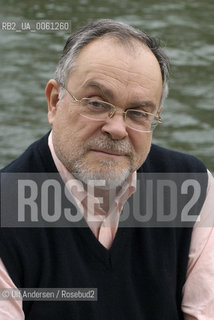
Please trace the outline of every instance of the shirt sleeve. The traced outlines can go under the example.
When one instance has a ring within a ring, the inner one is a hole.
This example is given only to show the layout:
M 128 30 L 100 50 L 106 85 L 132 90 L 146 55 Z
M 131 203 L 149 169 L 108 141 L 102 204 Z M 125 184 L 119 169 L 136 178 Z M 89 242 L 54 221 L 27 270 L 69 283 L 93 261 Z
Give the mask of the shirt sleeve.
M 183 289 L 183 295 L 182 308 L 185 320 L 214 320 L 214 179 L 209 171 L 208 174 L 208 185 L 206 199 L 200 213 L 200 220 L 194 225 L 190 248 L 186 281 Z
M 24 320 L 24 313 L 22 309 L 22 300 L 2 300 L 0 297 L 0 319 L 3 320 Z M 15 289 L 19 290 L 17 288 L 10 277 L 1 259 L 0 260 L 0 288 L 1 290 L 11 288 L 15 290 Z

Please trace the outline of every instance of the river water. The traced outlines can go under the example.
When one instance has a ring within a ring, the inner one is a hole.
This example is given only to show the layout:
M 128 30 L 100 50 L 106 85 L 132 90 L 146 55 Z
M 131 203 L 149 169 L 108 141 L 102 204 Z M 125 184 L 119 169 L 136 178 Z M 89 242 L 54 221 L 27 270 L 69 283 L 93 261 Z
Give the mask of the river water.
M 0 0 L 0 15 L 1 21 L 39 20 L 43 19 L 56 20 L 71 20 L 71 31 L 85 23 L 98 18 L 110 18 L 129 23 L 162 40 L 166 51 L 171 61 L 171 70 L 170 93 L 163 112 L 163 124 L 154 132 L 154 142 L 162 146 L 193 154 L 201 159 L 211 171 L 214 171 L 214 0 L 198 0 L 174 1 L 168 0 L 130 1 L 126 0 L 114 1 L 89 0 L 71 1 L 32 1 Z M 40 137 L 50 129 L 47 120 L 47 106 L 44 94 L 44 88 L 49 78 L 53 77 L 60 52 L 69 34 L 68 32 L 30 32 L 0 31 L 0 168 L 20 154 L 31 142 Z

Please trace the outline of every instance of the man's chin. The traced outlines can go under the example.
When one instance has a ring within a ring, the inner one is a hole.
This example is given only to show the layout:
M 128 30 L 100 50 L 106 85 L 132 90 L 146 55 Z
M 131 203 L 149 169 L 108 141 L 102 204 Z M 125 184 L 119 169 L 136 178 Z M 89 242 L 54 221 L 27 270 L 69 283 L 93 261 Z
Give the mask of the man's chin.
M 112 189 L 117 187 L 123 185 L 123 184 L 129 175 L 131 171 L 127 170 L 119 173 L 111 172 L 112 173 L 97 172 L 88 172 L 90 171 L 85 172 L 81 171 L 81 172 L 72 173 L 75 178 L 83 182 L 84 184 L 97 187 L 97 188 L 105 190 Z
M 74 177 L 79 180 L 88 185 L 95 184 L 101 189 L 110 189 L 115 188 L 122 185 L 127 178 L 131 172 L 130 167 L 130 163 L 127 161 L 123 161 L 118 163 L 114 160 L 98 160 L 96 164 L 95 162 L 90 163 L 81 159 L 81 160 L 76 161 L 73 167 L 73 172 L 71 172 Z

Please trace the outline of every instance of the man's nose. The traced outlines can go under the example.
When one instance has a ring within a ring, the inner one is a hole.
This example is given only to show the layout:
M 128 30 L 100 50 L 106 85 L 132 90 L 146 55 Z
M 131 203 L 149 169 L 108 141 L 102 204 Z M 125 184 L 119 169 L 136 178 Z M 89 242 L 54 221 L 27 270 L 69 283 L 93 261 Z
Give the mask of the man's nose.
M 124 119 L 123 114 L 119 113 L 115 113 L 113 117 L 108 119 L 102 127 L 101 131 L 104 133 L 107 133 L 112 136 L 110 137 L 114 140 L 121 140 L 128 136 L 128 134 L 126 128 L 126 124 Z

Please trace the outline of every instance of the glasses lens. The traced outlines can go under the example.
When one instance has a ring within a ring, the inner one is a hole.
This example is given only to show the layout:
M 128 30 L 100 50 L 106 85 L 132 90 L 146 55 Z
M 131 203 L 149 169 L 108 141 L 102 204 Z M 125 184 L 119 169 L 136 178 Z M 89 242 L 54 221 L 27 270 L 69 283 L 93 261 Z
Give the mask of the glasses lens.
M 100 100 L 96 100 L 92 98 L 84 98 L 81 100 L 81 104 L 83 108 L 81 111 L 81 114 L 83 114 L 89 117 L 91 116 L 93 118 L 100 120 L 105 120 L 107 119 L 112 108 L 109 104 Z
M 89 119 L 99 121 L 105 121 L 111 117 L 111 112 L 114 111 L 114 107 L 110 104 L 106 102 L 92 98 L 83 98 L 79 101 L 82 108 L 80 114 L 81 115 Z M 126 111 L 126 123 L 129 127 L 138 131 L 145 132 L 150 132 L 157 126 L 158 122 L 158 117 L 152 114 L 139 110 L 130 109 Z
M 141 131 L 151 131 L 155 128 L 157 124 L 157 120 L 156 116 L 148 113 L 141 110 L 128 110 L 127 113 L 126 119 L 127 125 L 133 128 L 134 129 Z

